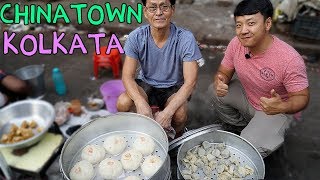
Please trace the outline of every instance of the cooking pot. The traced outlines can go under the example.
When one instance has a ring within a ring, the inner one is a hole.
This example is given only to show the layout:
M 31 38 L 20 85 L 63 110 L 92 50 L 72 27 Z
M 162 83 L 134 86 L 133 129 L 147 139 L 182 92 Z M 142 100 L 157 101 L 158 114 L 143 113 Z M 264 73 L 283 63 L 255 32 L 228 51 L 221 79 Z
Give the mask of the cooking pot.
M 45 84 L 44 74 L 45 70 L 44 69 L 45 65 L 44 64 L 42 65 L 31 65 L 23 67 L 17 70 L 16 70 L 14 74 L 21 79 L 26 81 L 30 86 L 32 91 L 31 92 L 30 97 L 33 98 L 41 99 L 45 94 L 46 89 Z
M 97 144 L 102 145 L 103 141 L 107 136 L 114 135 L 121 135 L 125 137 L 128 142 L 128 145 L 132 143 L 137 135 L 146 135 L 152 137 L 156 144 L 154 155 L 158 156 L 164 161 L 160 169 L 149 179 L 159 180 L 159 179 L 163 180 L 170 179 L 170 159 L 168 155 L 168 140 L 165 132 L 161 126 L 152 119 L 145 116 L 134 113 L 118 113 L 112 115 L 95 119 L 85 124 L 74 133 L 65 143 L 62 149 L 59 161 L 61 173 L 64 179 L 70 179 L 69 172 L 76 162 L 80 161 L 81 152 L 84 147 L 89 144 Z M 130 175 L 134 175 L 138 176 L 142 179 L 145 179 L 139 167 L 135 172 L 128 172 L 124 175 L 120 176 L 120 178 Z M 95 179 L 100 179 L 98 173 L 96 173 Z M 120 158 L 118 155 L 115 159 Z
M 225 143 L 228 148 L 233 155 L 239 160 L 241 165 L 247 165 L 253 169 L 254 171 L 253 175 L 246 177 L 246 179 L 254 179 L 252 180 L 260 179 L 264 179 L 265 173 L 265 165 L 263 159 L 260 154 L 254 146 L 249 142 L 243 138 L 233 133 L 221 130 L 213 129 L 207 129 L 194 134 L 193 133 L 193 138 L 186 141 L 181 145 L 178 151 L 177 159 L 177 163 L 180 174 L 182 174 L 182 172 L 185 168 L 182 162 L 186 155 L 187 151 L 193 148 L 198 145 L 200 145 L 205 141 L 209 142 L 210 144 Z M 202 179 L 204 178 L 204 174 L 202 174 Z M 218 177 L 213 177 L 211 178 L 215 179 Z M 213 174 L 216 176 L 216 173 Z

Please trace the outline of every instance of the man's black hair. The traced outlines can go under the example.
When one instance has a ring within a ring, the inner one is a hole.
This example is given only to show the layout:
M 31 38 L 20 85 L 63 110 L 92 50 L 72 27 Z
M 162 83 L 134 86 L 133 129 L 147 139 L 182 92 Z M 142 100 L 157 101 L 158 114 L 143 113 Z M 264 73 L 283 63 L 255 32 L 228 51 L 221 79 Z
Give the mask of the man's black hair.
M 176 0 L 170 0 L 171 5 L 175 5 Z M 148 0 L 142 0 L 143 5 L 145 6 L 146 5 L 146 1 Z
M 271 2 L 269 1 L 271 0 L 243 0 L 237 5 L 235 10 L 234 13 L 234 18 L 236 18 L 238 16 L 250 15 L 255 14 L 259 12 L 263 15 L 265 20 L 270 17 L 272 18 L 273 14 L 273 7 Z

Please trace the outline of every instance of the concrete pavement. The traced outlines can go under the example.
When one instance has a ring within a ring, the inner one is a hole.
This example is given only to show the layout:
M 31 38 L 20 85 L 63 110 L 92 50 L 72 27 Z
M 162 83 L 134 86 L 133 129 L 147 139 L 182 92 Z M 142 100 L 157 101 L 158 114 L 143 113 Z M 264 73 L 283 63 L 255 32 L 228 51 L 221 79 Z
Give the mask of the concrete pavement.
M 287 132 L 284 145 L 275 153 L 265 159 L 266 167 L 266 179 L 274 180 L 275 179 L 313 180 L 320 179 L 320 131 L 318 130 L 320 126 L 320 96 L 319 92 L 320 86 L 320 82 L 319 63 L 309 63 L 307 65 L 311 96 L 309 106 L 303 113 L 303 121 L 295 123 L 293 127 Z M 99 86 L 104 82 L 111 79 L 112 75 L 110 71 L 102 71 L 101 76 L 98 80 L 91 80 L 93 70 L 92 59 L 92 54 L 83 55 L 77 50 L 75 54 L 66 56 L 60 53 L 56 55 L 36 55 L 32 57 L 26 57 L 22 55 L 16 55 L 10 54 L 4 56 L 2 49 L 0 52 L 0 68 L 12 72 L 17 69 L 24 66 L 34 64 L 46 64 L 46 70 L 45 75 L 47 91 L 45 99 L 52 103 L 62 100 L 68 101 L 74 98 L 78 98 L 84 103 L 87 97 L 93 94 L 99 94 Z M 226 45 L 234 35 L 234 26 L 232 14 L 234 6 L 226 7 L 220 7 L 213 1 L 197 1 L 193 4 L 177 4 L 175 16 L 173 20 L 177 25 L 185 27 L 191 30 L 199 42 L 214 46 L 221 45 Z M 216 117 L 210 102 L 207 98 L 207 89 L 218 66 L 224 54 L 215 48 L 209 48 L 202 51 L 203 56 L 207 60 L 205 66 L 200 69 L 197 87 L 188 107 L 190 107 L 188 128 L 192 129 L 220 121 Z M 306 40 L 298 40 L 289 35 L 274 29 L 273 31 L 281 38 L 298 49 L 302 54 L 309 53 L 318 53 L 320 48 L 319 43 Z M 68 95 L 61 97 L 55 94 L 51 77 L 51 71 L 53 67 L 59 67 L 64 74 L 68 88 Z M 115 23 L 109 23 L 102 26 L 107 30 L 116 33 L 119 37 L 129 32 L 140 24 L 134 23 L 130 25 Z M 54 163 L 48 171 L 49 179 L 61 179 L 57 163 Z M 90 32 L 94 32 L 100 27 L 93 27 L 86 24 L 75 27 Z M 118 5 L 123 2 L 134 3 L 139 2 L 135 0 L 129 1 L 124 1 L 108 0 L 112 5 Z M 94 52 L 94 47 L 93 42 L 87 40 L 85 43 L 88 48 L 89 52 Z M 71 2 L 87 2 L 83 0 L 81 1 L 63 1 L 53 2 L 53 4 L 59 3 L 68 4 Z M 53 34 L 47 31 L 44 36 L 49 39 L 46 43 L 51 45 L 50 38 Z M 20 38 L 25 34 L 30 32 L 18 33 L 18 37 L 13 44 L 18 44 Z M 32 1 L 24 3 L 35 3 L 44 4 L 41 1 Z M 0 40 L 0 47 L 3 47 L 3 38 L 1 35 Z M 66 40 L 70 39 L 73 33 L 69 33 L 66 37 Z M 104 3 L 106 2 L 98 1 L 94 3 Z M 75 19 L 75 14 L 70 17 Z M 71 43 L 66 41 L 66 44 Z

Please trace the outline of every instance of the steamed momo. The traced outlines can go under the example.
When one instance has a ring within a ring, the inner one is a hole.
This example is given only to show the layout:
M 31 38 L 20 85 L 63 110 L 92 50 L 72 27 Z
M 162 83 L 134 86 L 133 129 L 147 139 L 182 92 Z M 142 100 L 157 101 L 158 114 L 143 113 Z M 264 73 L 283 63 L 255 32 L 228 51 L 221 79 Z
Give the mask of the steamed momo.
M 142 159 L 142 154 L 138 151 L 134 149 L 130 150 L 129 150 L 123 153 L 121 157 L 121 162 L 124 169 L 127 170 L 132 171 L 138 169 L 141 163 Z
M 94 171 L 93 167 L 91 163 L 85 160 L 82 160 L 74 165 L 71 170 L 69 175 L 71 180 L 90 180 L 92 179 L 94 175 Z
M 98 167 L 98 171 L 102 178 L 107 179 L 116 179 L 123 173 L 123 169 L 121 163 L 117 160 L 116 160 L 109 158 L 104 159 L 106 160 L 101 161 L 101 162 Z
M 154 175 L 162 165 L 163 163 L 161 159 L 157 156 L 153 155 L 151 155 L 147 157 L 146 158 L 142 165 L 141 166 L 142 171 L 145 176 L 150 177 Z
M 149 155 L 154 151 L 155 147 L 155 143 L 153 139 L 149 137 L 145 136 L 140 136 L 134 141 L 133 146 L 133 148 L 137 150 L 143 154 L 144 155 Z
M 120 154 L 126 148 L 127 144 L 125 138 L 122 136 L 118 136 L 114 135 L 116 136 L 110 136 L 106 138 L 103 145 L 107 152 L 108 153 L 114 155 Z
M 124 179 L 125 180 L 140 180 L 142 179 L 136 176 L 129 176 Z
M 96 145 L 88 145 L 82 150 L 81 157 L 84 160 L 86 160 L 93 164 L 99 163 L 100 161 L 104 159 L 105 155 L 105 150 L 102 146 Z

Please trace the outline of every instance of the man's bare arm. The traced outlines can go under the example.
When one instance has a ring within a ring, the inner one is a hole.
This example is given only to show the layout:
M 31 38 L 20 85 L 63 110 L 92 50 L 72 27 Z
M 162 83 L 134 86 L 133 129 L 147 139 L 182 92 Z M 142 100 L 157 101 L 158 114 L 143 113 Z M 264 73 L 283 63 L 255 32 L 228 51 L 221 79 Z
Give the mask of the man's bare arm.
M 195 87 L 197 79 L 198 71 L 198 65 L 196 61 L 191 61 L 193 62 L 184 62 L 183 65 L 183 69 L 184 83 L 181 87 L 177 92 L 174 97 L 167 106 L 164 110 L 164 112 L 170 116 L 174 116 L 173 115 L 176 111 L 183 103 L 187 101 L 188 98 L 192 93 Z
M 297 92 L 291 93 L 288 94 L 289 98 L 287 102 L 287 107 L 284 113 L 293 114 L 302 110 L 306 108 L 309 102 L 310 95 L 309 94 L 309 89 L 307 88 L 305 89 Z
M 135 80 L 136 71 L 138 63 L 138 61 L 133 58 L 126 56 L 122 71 L 122 80 L 127 92 L 127 93 L 131 99 L 135 102 L 142 101 L 146 101 L 140 93 L 138 87 L 138 85 Z
M 122 80 L 126 90 L 127 95 L 133 100 L 136 107 L 137 113 L 145 115 L 149 117 L 153 118 L 151 109 L 147 101 L 143 96 L 139 90 L 139 89 L 138 85 L 135 80 L 135 75 L 138 62 L 138 61 L 133 58 L 126 56 L 122 72 Z
M 218 78 L 219 75 L 223 77 L 224 83 L 227 84 L 229 83 L 235 71 L 233 70 L 235 69 L 231 69 L 231 70 L 227 68 L 222 65 L 220 65 L 217 72 L 214 77 L 214 84 L 216 85 Z
M 2 79 L 2 85 L 8 89 L 9 90 L 15 93 L 22 94 L 26 94 L 30 91 L 28 91 L 28 87 L 26 82 L 16 77 L 11 75 L 8 75 Z

